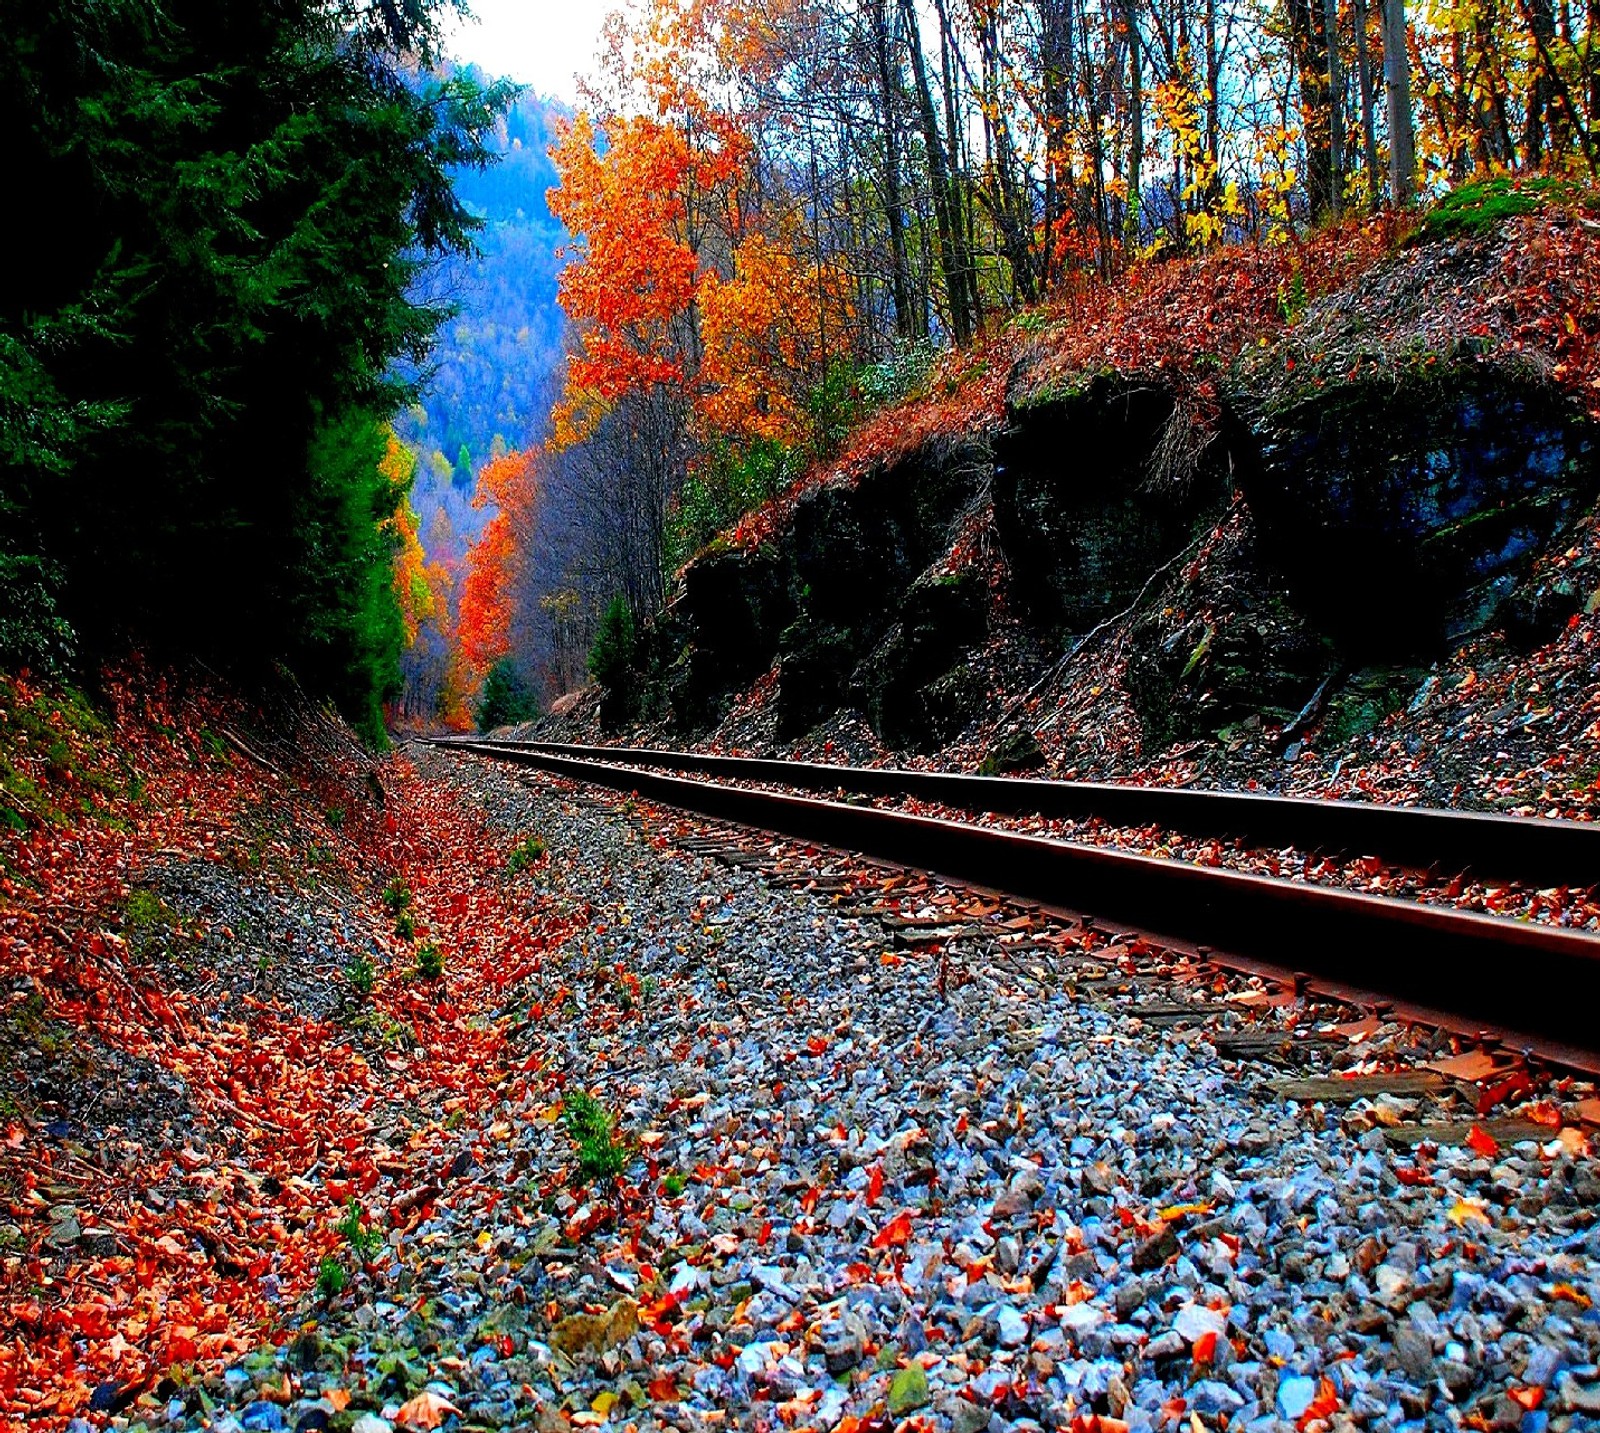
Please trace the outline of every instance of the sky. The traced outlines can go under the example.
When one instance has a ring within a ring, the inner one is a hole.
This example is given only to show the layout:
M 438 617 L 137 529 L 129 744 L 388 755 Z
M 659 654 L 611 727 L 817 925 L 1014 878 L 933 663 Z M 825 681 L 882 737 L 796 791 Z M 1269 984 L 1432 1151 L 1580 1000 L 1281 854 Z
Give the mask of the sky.
M 447 48 L 458 59 L 475 63 L 493 76 L 512 78 L 547 96 L 572 100 L 577 97 L 576 74 L 591 70 L 601 26 L 607 12 L 615 7 L 615 0 L 469 0 L 477 20 L 456 25 Z

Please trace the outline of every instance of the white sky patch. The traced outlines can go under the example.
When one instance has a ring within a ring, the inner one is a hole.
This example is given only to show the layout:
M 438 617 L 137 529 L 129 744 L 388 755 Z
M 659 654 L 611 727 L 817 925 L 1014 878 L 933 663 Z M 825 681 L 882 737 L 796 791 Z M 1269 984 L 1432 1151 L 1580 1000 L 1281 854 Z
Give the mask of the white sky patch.
M 457 59 L 476 64 L 493 77 L 509 77 L 548 97 L 574 101 L 577 97 L 577 75 L 593 70 L 600 30 L 607 13 L 615 7 L 615 0 L 470 0 L 475 19 L 453 25 L 446 48 Z

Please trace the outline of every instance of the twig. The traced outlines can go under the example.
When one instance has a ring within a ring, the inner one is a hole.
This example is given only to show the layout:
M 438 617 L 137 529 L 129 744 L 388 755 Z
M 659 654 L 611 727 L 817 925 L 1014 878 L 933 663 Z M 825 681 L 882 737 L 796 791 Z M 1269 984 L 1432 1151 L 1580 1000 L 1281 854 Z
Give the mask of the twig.
M 1122 611 L 1104 619 L 1081 638 L 1024 693 L 1008 706 L 997 722 L 997 729 L 1004 727 L 1014 715 L 1048 685 L 1060 676 L 1081 652 L 1105 631 L 1124 620 L 1140 607 L 1156 582 L 1203 544 L 1209 533 L 1204 533 L 1152 573 L 1131 604 Z

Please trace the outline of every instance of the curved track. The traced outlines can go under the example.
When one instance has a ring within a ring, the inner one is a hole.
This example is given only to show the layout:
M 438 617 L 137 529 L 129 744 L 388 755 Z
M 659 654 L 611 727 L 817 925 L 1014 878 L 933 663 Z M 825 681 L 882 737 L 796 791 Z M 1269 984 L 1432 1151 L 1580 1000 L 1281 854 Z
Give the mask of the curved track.
M 1179 788 L 968 775 L 897 768 L 864 768 L 782 760 L 700 754 L 650 748 L 618 748 L 542 742 L 496 741 L 479 744 L 616 765 L 640 766 L 723 779 L 767 782 L 799 790 L 925 800 L 965 811 L 1077 820 L 1096 818 L 1120 827 L 1156 826 L 1190 835 L 1243 840 L 1246 844 L 1379 857 L 1396 865 L 1540 885 L 1589 885 L 1600 881 L 1600 824 L 1435 809 Z
M 1369 837 L 1352 848 L 1396 860 L 1402 848 L 1420 865 L 1425 835 L 1436 832 L 1450 854 L 1428 863 L 1448 866 L 1469 850 L 1485 870 L 1498 858 L 1546 885 L 1556 880 L 1516 847 L 1517 828 L 1530 827 L 1536 848 L 1564 867 L 1595 848 L 1593 828 L 1512 818 L 1362 806 L 1343 816 L 1332 803 L 1130 788 L 825 767 L 668 753 L 481 741 L 446 741 L 450 747 L 622 791 L 670 806 L 907 866 L 1192 948 L 1225 965 L 1306 980 L 1358 1002 L 1401 1002 L 1420 1017 L 1468 1034 L 1482 1031 L 1517 1049 L 1567 1066 L 1600 1072 L 1600 936 L 1328 887 L 1319 887 L 833 800 L 730 785 L 618 764 L 616 757 L 801 786 L 911 794 L 949 803 L 949 781 L 977 794 L 1033 804 L 980 808 L 1039 811 L 1048 803 L 1125 822 L 1131 809 L 1179 811 L 1185 820 L 1144 815 L 1184 829 L 1328 848 L 1330 830 Z M 1079 804 L 1108 792 L 1124 802 L 1114 814 Z M 1135 805 L 1131 796 L 1202 798 Z M 1375 819 L 1380 812 L 1404 819 L 1393 823 Z

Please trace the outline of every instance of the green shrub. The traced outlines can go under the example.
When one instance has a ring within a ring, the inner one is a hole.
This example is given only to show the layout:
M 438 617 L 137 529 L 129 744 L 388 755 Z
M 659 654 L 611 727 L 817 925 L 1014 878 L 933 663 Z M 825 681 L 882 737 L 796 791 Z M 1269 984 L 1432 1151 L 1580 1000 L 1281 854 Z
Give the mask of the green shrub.
M 345 822 L 347 813 L 344 807 L 335 805 L 327 808 L 325 815 L 329 826 L 336 830 L 341 829 Z
M 667 1176 L 663 1182 L 664 1190 L 669 1197 L 675 1198 L 682 1195 L 687 1186 L 687 1179 L 682 1173 L 674 1173 Z
M 382 900 L 387 909 L 396 916 L 410 907 L 412 899 L 411 893 L 403 879 L 395 877 L 384 890 Z
M 376 970 L 372 962 L 364 956 L 355 956 L 345 967 L 345 975 L 352 989 L 359 998 L 365 999 L 371 995 L 375 985 Z
M 565 1131 L 575 1147 L 577 1162 L 574 1181 L 581 1184 L 614 1182 L 625 1167 L 627 1156 L 626 1146 L 614 1137 L 612 1117 L 594 1097 L 581 1089 L 572 1091 L 565 1099 L 562 1118 Z
M 479 732 L 487 732 L 501 726 L 535 720 L 541 713 L 537 698 L 522 676 L 512 658 L 504 656 L 493 665 L 485 680 L 482 696 L 475 715 Z
M 444 956 L 436 943 L 428 942 L 418 948 L 417 955 L 416 975 L 420 978 L 432 981 L 440 979 L 444 972 Z
M 348 1281 L 348 1275 L 341 1261 L 333 1255 L 323 1256 L 319 1266 L 316 1284 L 318 1293 L 326 1300 L 332 1300 L 345 1289 Z
M 348 1199 L 344 1216 L 336 1227 L 361 1265 L 371 1264 L 384 1245 L 384 1237 L 380 1231 L 366 1224 L 364 1212 L 359 1202 L 352 1196 Z
M 394 927 L 396 935 L 401 939 L 408 941 L 414 940 L 416 933 L 415 920 L 409 910 L 402 910 L 396 915 Z
M 613 728 L 626 722 L 634 710 L 636 682 L 634 668 L 638 644 L 633 614 L 625 597 L 619 595 L 612 600 L 603 615 L 588 661 L 589 671 L 603 689 L 601 719 L 604 726 Z
M 511 850 L 507 863 L 508 871 L 513 875 L 518 874 L 542 861 L 547 854 L 548 847 L 543 837 L 536 834 L 527 837 Z
M 591 676 L 610 693 L 622 690 L 629 684 L 637 643 L 635 624 L 631 609 L 625 597 L 618 595 L 611 600 L 604 613 L 587 662 Z

